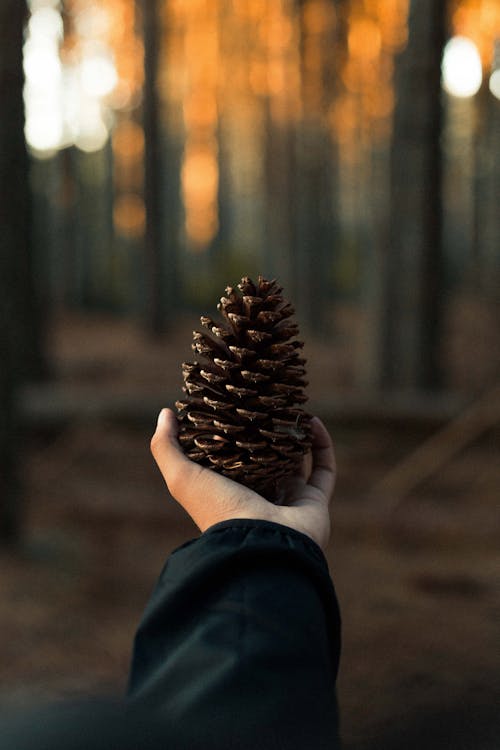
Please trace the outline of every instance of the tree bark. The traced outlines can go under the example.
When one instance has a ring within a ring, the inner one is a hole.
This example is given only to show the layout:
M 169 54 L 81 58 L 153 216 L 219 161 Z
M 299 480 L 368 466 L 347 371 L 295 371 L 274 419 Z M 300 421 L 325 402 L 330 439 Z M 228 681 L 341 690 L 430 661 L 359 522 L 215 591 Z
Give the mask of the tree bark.
M 143 116 L 145 139 L 145 176 L 144 190 L 146 213 L 145 250 L 146 272 L 146 328 L 154 335 L 160 335 L 165 330 L 166 320 L 166 309 L 168 302 L 164 283 L 166 274 L 173 272 L 173 268 L 165 268 L 163 255 L 162 206 L 162 154 L 159 112 L 159 100 L 157 86 L 158 65 L 161 40 L 158 0 L 139 0 L 143 23 L 144 53 L 144 71 L 145 75 L 143 109 Z
M 16 328 L 15 340 L 16 360 L 20 376 L 32 379 L 43 377 L 47 367 L 42 353 L 42 319 L 39 292 L 34 275 L 34 263 L 31 236 L 31 205 L 29 185 L 29 165 L 24 136 L 23 61 L 23 39 L 24 25 L 27 15 L 26 3 L 22 0 L 6 0 L 0 4 L 0 100 L 2 104 L 2 114 L 0 118 L 0 212 L 1 282 L 9 299 L 8 305 L 11 311 L 11 328 Z
M 269 97 L 264 102 L 265 112 L 265 184 L 266 194 L 265 227 L 266 246 L 264 254 L 264 273 L 271 277 L 277 277 L 282 285 L 295 300 L 296 297 L 292 275 L 293 259 L 295 252 L 296 187 L 295 156 L 296 134 L 293 124 L 276 123 L 273 119 Z
M 337 155 L 328 128 L 327 119 L 329 108 L 337 93 L 339 64 L 344 31 L 341 21 L 343 0 L 334 3 L 329 0 L 324 0 L 323 9 L 327 26 L 312 37 L 304 23 L 304 13 L 308 4 L 303 0 L 296 2 L 300 34 L 301 86 L 303 113 L 297 140 L 296 175 L 296 224 L 295 263 L 296 273 L 295 294 L 302 312 L 302 318 L 307 329 L 320 335 L 328 332 L 327 314 L 328 306 L 328 284 L 329 270 L 333 264 L 337 231 L 337 223 L 334 189 L 337 178 Z M 312 45 L 320 49 L 321 70 L 310 70 L 306 63 L 306 49 Z M 326 16 L 329 12 L 337 19 L 329 26 Z M 319 88 L 319 96 L 311 92 Z
M 20 514 L 18 468 L 16 395 L 18 384 L 29 376 L 39 375 L 42 368 L 38 333 L 39 325 L 34 300 L 31 257 L 28 161 L 24 138 L 23 65 L 23 28 L 26 15 L 26 6 L 22 0 L 5 0 L 0 5 L 0 100 L 2 104 L 2 115 L 0 119 L 0 541 L 14 543 L 20 535 Z
M 396 76 L 397 98 L 391 159 L 391 211 L 389 244 L 387 256 L 384 325 L 383 386 L 399 389 L 434 388 L 440 386 L 439 341 L 441 320 L 442 268 L 442 244 L 441 147 L 442 115 L 440 73 L 441 58 L 445 35 L 446 4 L 438 0 L 412 0 L 410 8 L 408 46 L 398 61 Z

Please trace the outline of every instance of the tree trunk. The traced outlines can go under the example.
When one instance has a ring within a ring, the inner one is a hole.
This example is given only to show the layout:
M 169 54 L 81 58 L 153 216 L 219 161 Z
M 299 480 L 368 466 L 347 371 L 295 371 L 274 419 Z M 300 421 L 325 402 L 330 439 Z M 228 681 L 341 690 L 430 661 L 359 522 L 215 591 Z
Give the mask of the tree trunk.
M 15 399 L 18 383 L 27 377 L 41 374 L 41 360 L 38 333 L 38 320 L 35 309 L 31 270 L 30 223 L 28 176 L 28 162 L 24 139 L 23 71 L 22 61 L 23 27 L 26 15 L 26 6 L 22 0 L 5 0 L 0 6 L 0 100 L 2 104 L 2 115 L 0 119 L 0 541 L 14 543 L 19 535 L 20 525 L 18 473 L 16 463 L 18 452 L 15 442 L 17 438 Z
M 266 192 L 265 227 L 266 246 L 263 255 L 264 261 L 263 272 L 270 277 L 277 277 L 284 288 L 295 299 L 292 270 L 295 250 L 296 187 L 295 156 L 296 134 L 294 125 L 290 123 L 277 123 L 273 119 L 269 97 L 264 102 L 265 112 L 265 188 Z
M 391 204 L 390 237 L 387 257 L 384 320 L 384 342 L 383 385 L 390 388 L 407 389 L 436 387 L 441 384 L 438 351 L 441 318 L 442 264 L 441 230 L 442 226 L 441 165 L 442 161 L 440 142 L 442 126 L 440 67 L 445 34 L 446 3 L 436 0 L 412 0 L 410 8 L 408 45 L 398 62 L 396 76 L 397 98 L 391 159 Z
M 23 63 L 23 33 L 27 12 L 24 0 L 5 0 L 0 5 L 0 100 L 2 104 L 2 113 L 0 119 L 0 199 L 1 281 L 10 300 L 7 304 L 11 309 L 11 329 L 15 328 L 16 362 L 21 376 L 32 379 L 43 377 L 46 368 L 41 348 L 42 318 L 37 285 L 34 276 L 34 264 L 31 237 L 31 206 L 29 186 L 29 166 L 24 136 Z
M 140 0 L 143 23 L 144 51 L 144 71 L 145 75 L 143 109 L 143 115 L 145 138 L 145 182 L 144 189 L 146 212 L 145 256 L 146 270 L 146 327 L 154 335 L 159 335 L 164 331 L 166 322 L 166 307 L 168 303 L 164 282 L 166 274 L 173 272 L 173 268 L 165 268 L 163 255 L 162 206 L 162 153 L 159 114 L 159 100 L 157 88 L 158 66 L 161 38 L 158 0 Z
M 329 131 L 327 118 L 330 106 L 337 92 L 339 64 L 343 32 L 340 9 L 343 1 L 334 3 L 329 0 L 324 0 L 318 9 L 323 13 L 324 28 L 313 33 L 304 22 L 304 14 L 309 3 L 301 0 L 296 3 L 299 22 L 300 36 L 301 89 L 303 115 L 298 136 L 296 182 L 297 203 L 296 208 L 296 251 L 295 266 L 297 270 L 295 294 L 302 312 L 302 318 L 307 329 L 320 335 L 328 332 L 327 314 L 328 304 L 328 281 L 333 262 L 337 232 L 334 193 L 338 165 L 334 145 Z M 319 51 L 320 69 L 311 69 L 306 59 L 311 47 Z
M 487 78 L 475 98 L 475 114 L 473 151 L 474 157 L 472 263 L 474 276 L 477 286 L 477 291 L 493 298 L 498 297 L 498 286 L 500 278 L 500 264 L 498 252 L 498 199 L 500 184 L 500 107 L 495 97 L 490 93 Z

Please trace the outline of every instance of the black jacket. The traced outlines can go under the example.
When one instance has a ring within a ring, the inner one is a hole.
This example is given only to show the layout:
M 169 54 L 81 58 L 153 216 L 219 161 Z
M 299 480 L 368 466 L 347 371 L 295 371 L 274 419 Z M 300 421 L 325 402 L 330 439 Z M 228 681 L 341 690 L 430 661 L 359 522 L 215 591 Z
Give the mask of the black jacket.
M 165 728 L 165 748 L 264 748 L 314 750 L 338 748 L 338 725 L 335 690 L 340 648 L 340 621 L 338 605 L 325 558 L 319 547 L 308 537 L 285 526 L 264 521 L 234 520 L 215 525 L 195 540 L 186 543 L 171 555 L 161 574 L 136 635 L 128 693 L 131 705 L 153 714 Z
M 138 630 L 135 641 L 127 703 L 102 699 L 73 703 L 63 702 L 6 716 L 0 713 L 0 750 L 236 750 L 333 750 L 338 747 L 335 687 L 340 647 L 340 626 L 338 606 L 324 556 L 318 546 L 307 537 L 284 526 L 261 521 L 234 520 L 213 526 L 198 538 L 177 549 L 166 563 Z

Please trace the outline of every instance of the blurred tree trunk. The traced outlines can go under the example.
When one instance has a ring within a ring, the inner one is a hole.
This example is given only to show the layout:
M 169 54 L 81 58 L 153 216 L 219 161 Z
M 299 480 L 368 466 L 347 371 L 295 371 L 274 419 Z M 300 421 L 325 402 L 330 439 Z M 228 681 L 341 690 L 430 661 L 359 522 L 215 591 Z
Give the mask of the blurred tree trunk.
M 143 107 L 143 115 L 145 138 L 145 185 L 144 189 L 146 210 L 145 258 L 146 265 L 146 327 L 154 335 L 159 335 L 165 330 L 168 300 L 165 291 L 165 275 L 174 272 L 173 268 L 165 268 L 163 241 L 162 182 L 162 170 L 163 157 L 161 143 L 160 111 L 157 84 L 158 67 L 161 39 L 161 28 L 158 0 L 139 0 L 143 23 L 144 47 L 144 71 L 145 75 Z
M 442 244 L 441 145 L 442 117 L 440 67 L 446 27 L 446 4 L 440 0 L 412 0 L 410 7 L 408 46 L 397 62 L 396 79 L 397 98 L 391 159 L 391 209 L 389 246 L 387 255 L 384 323 L 383 385 L 392 388 L 427 388 L 440 386 L 439 350 L 442 292 Z
M 0 118 L 0 389 L 0 539 L 13 543 L 18 538 L 20 527 L 20 495 L 16 462 L 18 451 L 15 442 L 18 437 L 16 403 L 18 385 L 24 380 L 41 376 L 44 370 L 40 342 L 40 313 L 36 301 L 32 266 L 30 229 L 31 225 L 28 162 L 24 138 L 23 65 L 23 28 L 27 11 L 23 0 L 5 0 L 0 5 L 0 100 L 2 104 L 2 114 Z
M 0 370 L 0 544 L 14 544 L 19 539 L 21 518 L 20 507 L 21 496 L 17 460 L 17 447 L 16 443 L 17 433 L 15 400 L 15 389 L 12 374 L 12 364 L 5 358 L 3 324 L 1 333 L 2 355 L 2 364 Z M 3 317 L 5 311 L 5 306 L 2 301 L 0 313 Z
M 265 181 L 266 197 L 265 218 L 266 226 L 265 230 L 266 246 L 263 253 L 264 263 L 264 274 L 273 277 L 277 277 L 286 290 L 292 290 L 292 279 L 293 257 L 295 252 L 296 188 L 295 152 L 296 132 L 292 123 L 277 123 L 273 117 L 271 100 L 267 97 L 264 103 L 265 123 Z
M 39 292 L 34 275 L 34 263 L 31 236 L 31 204 L 29 184 L 29 165 L 24 136 L 23 63 L 23 29 L 27 15 L 26 4 L 23 0 L 5 0 L 0 5 L 0 100 L 2 104 L 2 113 L 0 119 L 0 229 L 2 265 L 1 281 L 10 311 L 10 327 L 15 348 L 15 358 L 19 376 L 31 379 L 39 378 L 45 374 L 45 364 L 42 352 L 42 312 L 39 300 Z
M 338 165 L 337 154 L 329 131 L 328 116 L 331 105 L 337 93 L 338 75 L 344 42 L 343 11 L 344 0 L 322 0 L 314 6 L 323 19 L 321 28 L 308 22 L 312 4 L 310 0 L 298 0 L 296 4 L 298 16 L 300 43 L 301 91 L 303 114 L 298 136 L 296 186 L 297 199 L 296 218 L 297 231 L 295 267 L 297 271 L 294 293 L 302 312 L 301 316 L 307 328 L 321 335 L 328 331 L 328 283 L 331 276 L 337 231 L 334 190 L 338 179 Z M 311 65 L 311 55 L 319 60 L 319 69 Z
M 489 90 L 487 76 L 474 100 L 475 106 L 473 151 L 474 156 L 473 219 L 472 253 L 473 275 L 478 291 L 493 298 L 498 297 L 500 274 L 500 260 L 498 250 L 498 199 L 500 184 L 500 107 L 497 100 Z M 500 58 L 500 39 L 497 43 Z

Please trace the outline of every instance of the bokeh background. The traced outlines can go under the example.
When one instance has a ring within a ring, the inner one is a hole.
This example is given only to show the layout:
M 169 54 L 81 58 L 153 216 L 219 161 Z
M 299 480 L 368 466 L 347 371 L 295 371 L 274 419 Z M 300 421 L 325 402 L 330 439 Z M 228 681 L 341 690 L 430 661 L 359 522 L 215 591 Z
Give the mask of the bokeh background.
M 29 0 L 2 0 L 0 20 L 0 705 L 20 707 L 45 699 L 124 691 L 134 629 L 167 553 L 197 532 L 166 492 L 147 449 L 157 412 L 180 396 L 180 362 L 191 357 L 190 341 L 200 313 L 212 312 L 225 287 L 245 275 L 278 277 L 296 308 L 308 359 L 310 408 L 325 419 L 335 439 L 339 470 L 328 559 L 344 612 L 344 648 L 338 689 L 346 749 L 497 748 L 500 734 L 499 574 L 500 258 L 500 6 L 496 0 Z

